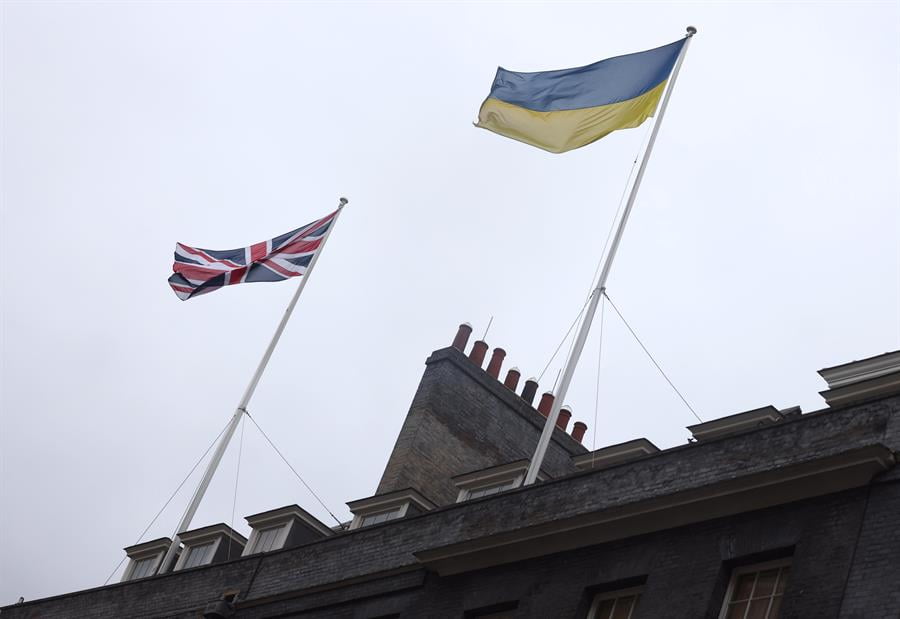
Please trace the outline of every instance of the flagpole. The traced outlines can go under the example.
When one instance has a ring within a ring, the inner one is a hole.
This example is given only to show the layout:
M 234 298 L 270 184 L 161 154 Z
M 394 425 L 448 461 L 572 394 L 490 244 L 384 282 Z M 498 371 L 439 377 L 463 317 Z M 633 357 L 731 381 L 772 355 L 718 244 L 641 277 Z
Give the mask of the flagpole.
M 158 568 L 157 574 L 162 574 L 170 569 L 180 542 L 180 534 L 187 530 L 198 507 L 235 432 L 263 374 L 288 321 L 328 239 L 335 227 L 338 218 L 344 206 L 349 202 L 343 196 L 339 201 L 338 209 L 325 235 L 319 248 L 314 254 L 307 269 L 301 277 L 299 285 L 287 307 L 276 330 L 229 423 L 215 450 L 202 478 L 193 495 L 173 536 L 172 542 Z
M 682 63 L 693 35 L 698 31 L 690 25 L 687 29 L 686 39 L 675 64 L 642 160 L 624 210 L 618 225 L 596 286 L 592 292 L 589 305 L 564 369 L 552 406 L 522 485 L 532 484 L 536 479 L 547 450 L 562 405 L 588 335 L 599 301 L 605 290 L 606 282 L 631 211 L 671 95 Z

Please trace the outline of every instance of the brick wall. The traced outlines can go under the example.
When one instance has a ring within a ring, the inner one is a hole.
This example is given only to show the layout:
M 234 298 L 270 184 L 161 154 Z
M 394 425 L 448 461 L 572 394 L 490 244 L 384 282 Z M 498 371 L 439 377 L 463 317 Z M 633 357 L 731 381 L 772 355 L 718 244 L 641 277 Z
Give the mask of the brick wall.
M 781 617 L 897 617 L 900 612 L 900 538 L 897 533 L 900 510 L 900 476 L 895 468 L 866 487 L 603 544 L 448 577 L 425 572 L 413 553 L 514 531 L 554 526 L 557 522 L 800 463 L 877 442 L 900 450 L 900 396 L 843 409 L 824 411 L 730 437 L 682 446 L 603 470 L 587 472 L 464 504 L 451 505 L 416 517 L 362 529 L 299 547 L 130 583 L 124 583 L 2 609 L 2 617 L 86 617 L 196 616 L 206 603 L 230 589 L 240 589 L 238 616 L 248 617 L 299 614 L 305 617 L 374 617 L 402 611 L 404 617 L 460 617 L 463 611 L 516 599 L 520 617 L 584 617 L 590 587 L 635 578 L 647 578 L 639 617 L 715 617 L 733 561 L 792 547 L 796 561 Z M 464 380 L 455 376 L 460 364 L 432 362 L 423 380 Z M 435 401 L 446 397 L 432 384 Z
M 452 476 L 531 457 L 546 419 L 520 398 L 471 362 L 456 349 L 448 348 L 436 352 L 427 360 L 427 367 L 377 489 L 377 494 L 413 487 L 441 506 L 456 502 L 458 491 L 451 481 Z M 543 468 L 552 477 L 564 476 L 576 471 L 570 457 L 587 451 L 563 431 L 556 429 Z

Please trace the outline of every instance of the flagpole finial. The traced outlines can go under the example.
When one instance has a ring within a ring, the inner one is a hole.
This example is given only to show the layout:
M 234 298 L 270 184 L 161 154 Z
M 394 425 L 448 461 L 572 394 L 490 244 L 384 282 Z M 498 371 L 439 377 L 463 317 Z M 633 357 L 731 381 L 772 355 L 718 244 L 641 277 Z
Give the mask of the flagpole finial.
M 344 197 L 340 197 L 339 200 L 339 208 L 343 208 L 349 201 L 348 199 Z
M 693 26 L 688 26 L 686 29 L 688 38 L 693 36 L 693 35 L 697 33 L 697 28 Z

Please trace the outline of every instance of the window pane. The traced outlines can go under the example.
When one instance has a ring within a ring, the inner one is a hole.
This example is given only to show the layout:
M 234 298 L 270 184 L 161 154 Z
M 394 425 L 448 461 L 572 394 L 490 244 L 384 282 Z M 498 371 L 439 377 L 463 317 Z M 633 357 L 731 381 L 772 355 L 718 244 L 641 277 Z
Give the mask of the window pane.
M 770 600 L 767 596 L 766 598 L 756 599 L 750 602 L 749 611 L 747 615 L 747 619 L 766 619 L 767 612 Z
M 626 596 L 617 600 L 612 618 L 615 619 L 628 619 L 630 615 L 635 600 L 634 596 Z
M 753 585 L 756 577 L 756 573 L 749 573 L 740 576 L 733 596 L 732 597 L 732 601 L 746 600 L 750 598 L 750 595 L 753 589 Z
M 507 481 L 496 484 L 473 489 L 468 492 L 467 499 L 474 499 L 497 494 L 508 489 L 512 488 L 514 484 L 513 481 Z
M 747 606 L 748 602 L 742 602 L 735 604 L 731 605 L 726 619 L 743 619 Z
M 609 599 L 601 602 L 599 606 L 596 614 L 594 619 L 610 619 L 613 608 L 615 604 L 615 599 Z
M 753 598 L 759 598 L 771 596 L 774 590 L 777 577 L 779 571 L 776 567 L 776 569 L 767 570 L 759 573 L 756 586 L 753 593 Z
M 790 573 L 790 566 L 785 566 L 787 567 L 782 568 L 780 573 L 779 580 L 776 590 L 776 593 L 779 594 L 783 593 L 787 583 Z
M 150 573 L 152 565 L 155 561 L 155 557 L 148 557 L 135 562 L 130 578 L 134 579 L 146 577 Z
M 771 607 L 768 615 L 768 619 L 777 619 L 779 614 L 780 607 L 782 600 L 782 596 L 778 596 L 773 599 Z
M 267 552 L 273 549 L 279 534 L 283 527 L 281 526 L 264 529 L 259 531 L 257 541 L 255 545 L 254 552 Z
M 369 526 L 398 518 L 400 515 L 401 507 L 393 510 L 370 515 L 363 517 L 360 526 Z
M 213 542 L 208 543 L 188 548 L 189 553 L 185 562 L 184 568 L 189 568 L 198 566 L 206 563 L 208 560 L 207 556 L 212 547 Z

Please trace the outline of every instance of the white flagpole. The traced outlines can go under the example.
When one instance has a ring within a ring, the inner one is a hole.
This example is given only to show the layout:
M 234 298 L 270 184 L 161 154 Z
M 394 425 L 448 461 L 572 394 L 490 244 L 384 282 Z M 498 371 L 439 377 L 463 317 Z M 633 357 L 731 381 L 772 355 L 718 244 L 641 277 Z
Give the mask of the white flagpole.
M 690 25 L 687 29 L 686 39 L 675 64 L 640 166 L 595 288 L 592 293 L 588 308 L 565 366 L 554 401 L 522 485 L 532 484 L 536 479 L 547 450 L 562 405 L 588 335 L 594 315 L 600 299 L 604 292 L 608 276 L 639 188 L 683 60 L 692 37 L 698 31 Z
M 237 427 L 243 416 L 264 371 L 306 284 L 318 260 L 344 206 L 348 203 L 348 199 L 341 197 L 339 203 L 339 207 L 318 249 L 313 256 L 307 269 L 301 277 L 298 287 L 286 309 L 282 318 L 273 336 L 224 433 L 217 446 L 200 482 L 193 495 L 173 536 L 172 542 L 156 573 L 161 574 L 170 569 L 180 542 L 180 534 L 187 530 Z

